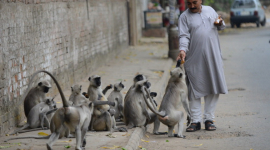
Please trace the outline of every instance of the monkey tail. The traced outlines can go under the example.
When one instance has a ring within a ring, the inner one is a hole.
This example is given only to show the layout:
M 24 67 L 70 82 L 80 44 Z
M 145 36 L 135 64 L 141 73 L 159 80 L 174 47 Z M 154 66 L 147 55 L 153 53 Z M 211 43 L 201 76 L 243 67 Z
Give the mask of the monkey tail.
M 154 105 L 151 106 L 151 105 L 147 99 L 148 98 L 144 95 L 146 94 L 143 94 L 144 99 L 147 105 L 151 111 L 157 115 L 162 116 L 160 117 L 165 117 L 166 115 L 165 111 L 158 112 L 155 108 L 153 108 Z M 154 103 L 154 101 L 150 95 L 150 94 L 145 86 L 144 85 L 142 89 L 145 90 L 145 91 L 147 94 L 153 105 Z
M 33 79 L 37 74 L 42 72 L 47 74 L 52 78 L 56 85 L 60 94 L 63 104 L 63 107 L 69 107 L 70 105 L 66 99 L 58 82 L 53 75 L 49 72 L 44 70 L 40 70 L 40 71 L 35 72 L 32 77 L 29 84 L 31 83 Z M 29 92 L 28 90 L 30 89 L 26 90 Z
M 42 137 L 29 136 L 27 137 L 21 137 L 11 138 L 4 141 L 5 142 L 7 142 L 11 140 L 22 139 L 26 139 L 30 138 L 37 139 L 49 139 L 50 135 Z

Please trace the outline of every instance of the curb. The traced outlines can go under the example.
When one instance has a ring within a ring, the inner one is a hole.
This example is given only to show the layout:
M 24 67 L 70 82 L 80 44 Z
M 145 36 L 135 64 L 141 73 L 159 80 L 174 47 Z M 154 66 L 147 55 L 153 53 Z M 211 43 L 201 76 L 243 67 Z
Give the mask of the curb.
M 131 137 L 128 142 L 127 144 L 124 148 L 127 150 L 137 150 L 140 142 L 141 138 L 143 138 L 146 132 L 146 131 L 145 127 L 136 127 L 136 128 L 131 135 Z M 164 66 L 164 72 L 162 78 L 154 85 L 160 88 L 157 88 L 158 91 L 155 91 L 159 93 L 158 99 L 161 100 L 161 97 L 162 99 L 166 87 L 167 81 L 169 78 L 169 73 L 171 68 L 173 64 L 173 60 L 172 59 L 168 59 L 167 63 Z
M 134 150 L 138 149 L 138 148 L 140 141 L 141 138 L 144 137 L 145 133 L 146 132 L 145 127 L 136 127 L 135 131 L 132 133 L 131 137 L 128 142 L 126 146 L 124 148 L 127 150 Z

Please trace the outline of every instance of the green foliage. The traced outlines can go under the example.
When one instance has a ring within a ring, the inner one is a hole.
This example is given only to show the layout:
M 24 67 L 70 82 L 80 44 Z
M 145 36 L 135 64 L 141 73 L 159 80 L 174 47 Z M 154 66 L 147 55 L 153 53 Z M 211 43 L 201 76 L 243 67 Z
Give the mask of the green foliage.
M 214 4 L 215 1 L 213 0 L 203 0 L 203 4 L 205 5 L 212 6 L 210 5 Z

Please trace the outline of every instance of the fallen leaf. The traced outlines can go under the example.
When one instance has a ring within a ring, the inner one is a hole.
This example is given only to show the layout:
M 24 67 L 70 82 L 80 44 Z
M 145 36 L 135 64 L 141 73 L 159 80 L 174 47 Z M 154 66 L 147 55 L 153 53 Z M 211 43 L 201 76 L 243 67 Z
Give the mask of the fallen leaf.
M 63 146 L 66 148 L 71 148 L 71 146 L 67 145 L 68 146 Z
M 166 142 L 169 142 L 169 140 L 166 140 Z
M 12 146 L 0 146 L 0 149 L 3 149 L 11 147 Z
M 100 148 L 108 149 L 112 149 L 121 148 L 121 146 L 115 146 L 114 144 L 114 147 L 102 147 Z M 122 150 L 126 150 L 124 149 L 122 148 Z
M 63 103 L 61 102 L 55 102 L 58 103 Z
M 129 136 L 131 134 L 128 134 L 128 132 L 125 134 L 121 136 Z
M 115 138 L 117 136 L 113 136 L 110 132 L 109 134 L 105 135 L 111 138 Z
M 198 144 L 200 145 L 195 145 L 198 146 L 202 146 L 204 144 Z
M 9 136 L 9 134 L 6 134 L 6 136 Z
M 148 138 L 150 137 L 148 135 L 144 135 Z
M 60 141 L 63 142 L 68 143 L 72 141 L 71 139 L 68 141 Z
M 49 134 L 43 132 L 39 132 L 38 135 L 43 136 L 48 136 Z
M 153 55 L 152 51 L 150 54 L 149 52 L 149 55 Z
M 141 141 L 146 142 L 150 142 L 142 139 L 141 139 Z

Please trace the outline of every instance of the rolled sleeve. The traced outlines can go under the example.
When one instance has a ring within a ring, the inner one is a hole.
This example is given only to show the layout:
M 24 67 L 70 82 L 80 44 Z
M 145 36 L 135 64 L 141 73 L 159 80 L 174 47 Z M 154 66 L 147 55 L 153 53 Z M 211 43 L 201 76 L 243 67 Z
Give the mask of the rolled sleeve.
M 179 42 L 179 50 L 184 50 L 186 53 L 188 50 L 188 49 L 190 41 L 190 36 L 189 29 L 188 29 L 186 16 L 183 13 L 179 18 L 178 22 Z

